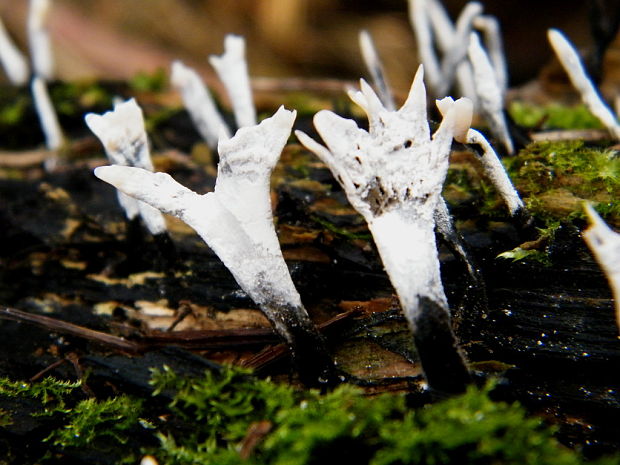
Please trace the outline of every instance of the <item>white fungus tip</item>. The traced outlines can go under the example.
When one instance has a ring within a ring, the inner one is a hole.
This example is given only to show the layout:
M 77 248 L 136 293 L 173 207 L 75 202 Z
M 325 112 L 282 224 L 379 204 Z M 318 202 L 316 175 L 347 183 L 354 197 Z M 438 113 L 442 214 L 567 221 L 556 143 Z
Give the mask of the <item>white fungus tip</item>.
M 444 117 L 451 108 L 454 112 L 454 139 L 459 142 L 463 143 L 467 143 L 467 134 L 471 126 L 473 115 L 473 103 L 470 99 L 463 97 L 455 101 L 450 97 L 446 97 L 443 99 L 436 101 L 437 108 Z
M 426 88 L 424 84 L 424 66 L 420 64 L 417 70 L 410 88 L 408 96 L 400 111 L 403 112 L 411 112 L 413 119 L 420 120 L 426 120 L 426 108 L 427 104 L 426 97 Z

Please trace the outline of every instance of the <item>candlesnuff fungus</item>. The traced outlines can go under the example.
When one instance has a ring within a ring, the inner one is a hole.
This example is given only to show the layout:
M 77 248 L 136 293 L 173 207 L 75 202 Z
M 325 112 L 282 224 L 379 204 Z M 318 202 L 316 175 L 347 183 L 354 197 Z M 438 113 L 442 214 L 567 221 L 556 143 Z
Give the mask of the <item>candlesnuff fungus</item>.
M 559 60 L 570 79 L 572 84 L 578 91 L 583 102 L 592 114 L 598 118 L 616 140 L 620 140 L 620 126 L 617 121 L 616 117 L 606 103 L 603 101 L 585 70 L 577 52 L 567 38 L 558 30 L 553 29 L 548 30 L 548 38 Z
M 529 214 L 526 209 L 524 204 L 492 146 L 480 132 L 474 129 L 469 128 L 463 133 L 455 134 L 455 139 L 459 142 L 475 146 L 479 149 L 475 151 L 479 158 L 486 176 L 493 184 L 508 209 L 511 216 L 518 217 L 526 223 L 529 219 Z M 440 112 L 445 116 L 456 102 L 451 97 L 447 97 L 437 102 L 437 106 Z
M 333 362 L 327 351 L 324 339 L 310 320 L 292 280 L 282 255 L 273 222 L 270 198 L 270 175 L 290 134 L 296 114 L 281 107 L 273 116 L 254 126 L 242 128 L 230 139 L 222 138 L 218 145 L 220 159 L 214 192 L 200 195 L 186 188 L 164 173 L 153 173 L 144 169 L 119 166 L 98 167 L 95 171 L 96 176 L 113 185 L 126 194 L 145 202 L 162 211 L 178 217 L 194 228 L 230 271 L 239 285 L 256 303 L 267 317 L 276 331 L 290 346 L 302 379 L 309 384 L 337 382 Z
M 220 56 L 213 55 L 209 57 L 209 61 L 217 73 L 224 86 L 231 101 L 236 122 L 238 128 L 248 126 L 252 126 L 256 124 L 256 112 L 253 100 L 247 63 L 245 57 L 245 40 L 243 37 L 230 34 L 225 37 L 224 44 L 225 52 Z
M 448 161 L 453 137 L 462 138 L 470 127 L 473 106 L 467 98 L 452 102 L 439 127 L 431 138 L 426 112 L 426 93 L 423 81 L 423 71 L 420 65 L 407 100 L 398 111 L 387 111 L 366 81 L 361 80 L 361 92 L 349 92 L 351 99 L 366 111 L 369 122 L 369 132 L 359 128 L 355 122 L 324 110 L 314 116 L 314 125 L 328 147 L 321 145 L 302 132 L 296 131 L 298 139 L 328 166 L 343 188 L 351 204 L 367 221 L 386 270 L 395 289 L 412 330 L 424 372 L 431 388 L 446 392 L 458 392 L 464 390 L 470 375 L 451 328 L 449 308 L 442 284 L 435 235 L 435 211 L 442 205 L 441 192 L 448 168 Z
M 134 99 L 115 104 L 114 110 L 101 115 L 90 113 L 85 116 L 86 123 L 93 133 L 101 140 L 108 158 L 112 164 L 116 165 L 138 167 L 146 170 L 153 171 L 153 166 L 150 155 L 142 111 Z M 129 220 L 133 220 L 139 215 L 150 233 L 154 235 L 165 234 L 166 226 L 163 216 L 159 210 L 145 203 L 128 196 L 120 191 L 117 194 L 119 202 Z
M 620 235 L 609 228 L 596 212 L 592 206 L 586 203 L 584 207 L 590 223 L 590 227 L 582 233 L 584 239 L 588 245 L 607 277 L 614 296 L 616 311 L 616 318 L 619 330 L 620 328 Z
M 438 0 L 409 0 L 409 18 L 416 37 L 418 52 L 421 61 L 425 68 L 428 82 L 432 94 L 436 96 L 444 96 L 452 88 L 455 77 L 458 83 L 461 94 L 475 101 L 476 97 L 471 67 L 465 58 L 467 54 L 467 39 L 472 29 L 474 20 L 482 13 L 482 4 L 475 2 L 470 2 L 466 4 L 454 25 L 444 8 Z M 441 54 L 441 59 L 437 52 Z
M 172 63 L 171 83 L 180 93 L 184 104 L 197 130 L 210 147 L 216 148 L 219 136 L 222 132 L 226 137 L 230 137 L 230 132 L 228 127 L 219 113 L 208 89 L 196 71 L 186 66 L 178 60 Z
M 469 39 L 468 54 L 472 66 L 474 78 L 474 84 L 479 105 L 482 114 L 488 123 L 492 133 L 504 146 L 508 154 L 514 154 L 514 146 L 509 132 L 507 123 L 504 112 L 504 97 L 502 88 L 492 64 L 489 56 L 483 47 L 477 34 L 472 32 Z

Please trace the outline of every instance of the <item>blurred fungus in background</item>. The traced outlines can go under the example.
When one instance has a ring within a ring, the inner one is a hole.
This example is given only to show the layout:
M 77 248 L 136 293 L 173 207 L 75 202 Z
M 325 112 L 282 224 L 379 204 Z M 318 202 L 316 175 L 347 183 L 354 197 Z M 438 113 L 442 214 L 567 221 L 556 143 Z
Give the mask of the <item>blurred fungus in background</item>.
M 360 29 L 368 29 L 373 36 L 391 82 L 398 93 L 405 92 L 417 66 L 416 48 L 407 13 L 407 0 L 242 0 L 228 1 L 192 0 L 53 0 L 50 24 L 57 62 L 57 77 L 61 79 L 92 77 L 107 79 L 128 79 L 140 71 L 151 72 L 158 68 L 168 69 L 172 59 L 179 59 L 196 68 L 210 83 L 215 79 L 206 59 L 207 55 L 221 53 L 223 36 L 227 33 L 243 34 L 247 39 L 252 76 L 355 79 L 366 74 L 358 47 L 357 35 Z M 498 17 L 503 29 L 512 85 L 520 84 L 535 77 L 552 55 L 545 38 L 545 30 L 551 26 L 563 30 L 578 47 L 592 48 L 589 19 L 590 3 L 597 2 L 611 11 L 618 9 L 616 0 L 545 0 L 483 0 L 485 12 Z M 28 0 L 0 0 L 0 13 L 11 35 L 16 39 L 22 50 L 26 50 L 25 24 Z M 445 0 L 446 7 L 453 17 L 464 7 L 465 1 Z

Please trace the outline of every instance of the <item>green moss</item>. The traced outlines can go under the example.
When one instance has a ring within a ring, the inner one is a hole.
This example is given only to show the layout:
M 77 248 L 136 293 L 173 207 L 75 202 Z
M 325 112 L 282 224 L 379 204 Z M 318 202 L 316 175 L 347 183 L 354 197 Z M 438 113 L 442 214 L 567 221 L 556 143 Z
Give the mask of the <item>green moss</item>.
M 7 126 L 16 126 L 21 123 L 32 100 L 27 95 L 17 95 L 12 101 L 8 102 L 0 108 L 0 125 Z
M 481 389 L 471 386 L 465 394 L 415 409 L 408 407 L 405 394 L 384 394 L 372 397 L 355 387 L 346 384 L 325 395 L 315 390 L 296 390 L 290 386 L 255 378 L 247 371 L 225 367 L 194 378 L 181 377 L 168 368 L 153 371 L 152 382 L 155 397 L 138 401 L 126 395 L 100 400 L 94 398 L 75 400 L 79 385 L 49 378 L 39 383 L 22 383 L 0 378 L 1 396 L 39 401 L 53 416 L 56 427 L 45 440 L 52 447 L 50 456 L 60 458 L 66 448 L 77 449 L 90 454 L 115 448 L 118 463 L 135 463 L 136 457 L 147 453 L 156 457 L 159 463 L 174 465 L 259 465 L 309 465 L 327 463 L 348 463 L 377 465 L 434 464 L 546 464 L 575 465 L 585 463 L 577 453 L 561 446 L 553 437 L 554 430 L 546 427 L 540 419 L 529 416 L 520 404 L 492 401 L 493 382 Z M 135 439 L 141 433 L 152 439 L 159 438 L 159 447 L 144 447 L 138 452 Z M 158 412 L 157 425 L 141 420 L 147 404 Z M 0 422 L 9 427 L 12 413 L 0 410 Z M 603 463 L 620 463 L 616 457 Z
M 142 92 L 161 92 L 166 88 L 168 80 L 167 79 L 167 71 L 163 68 L 159 68 L 152 72 L 138 72 L 129 82 L 129 86 L 133 91 Z
M 402 464 L 487 464 L 491 463 L 512 464 L 576 464 L 582 462 L 575 453 L 558 445 L 553 436 L 553 430 L 545 427 L 540 419 L 527 416 L 525 411 L 520 405 L 492 401 L 489 397 L 489 387 L 482 390 L 470 386 L 464 395 L 452 398 L 416 411 L 408 411 L 402 420 L 389 422 L 382 427 L 380 433 L 385 445 L 370 463 L 377 465 Z
M 601 129 L 602 125 L 598 119 L 592 115 L 585 105 L 578 105 L 569 107 L 557 104 L 553 104 L 542 106 L 519 102 L 512 102 L 509 106 L 509 114 L 517 124 L 528 128 L 545 129 Z
M 97 82 L 87 80 L 68 83 L 59 83 L 50 87 L 50 95 L 56 110 L 60 116 L 77 117 L 81 117 L 86 109 L 90 109 L 107 108 L 112 106 L 112 95 Z
M 69 410 L 64 421 L 64 428 L 53 431 L 46 440 L 52 441 L 55 446 L 68 447 L 81 447 L 94 445 L 103 439 L 112 441 L 117 443 L 124 444 L 129 440 L 126 431 L 141 424 L 140 419 L 142 401 L 123 395 L 100 401 L 92 398 L 81 401 Z
M 11 427 L 13 418 L 23 407 L 23 401 L 29 400 L 33 417 L 45 417 L 45 421 L 41 421 L 39 428 L 41 434 L 47 433 L 46 441 L 53 445 L 53 455 L 60 456 L 66 448 L 87 448 L 91 451 L 108 451 L 113 447 L 127 443 L 130 438 L 127 433 L 131 429 L 148 427 L 150 425 L 139 418 L 142 413 L 142 401 L 124 395 L 100 400 L 94 398 L 82 399 L 81 383 L 64 381 L 49 377 L 37 382 L 14 381 L 4 377 L 0 379 L 0 397 L 14 401 L 14 412 L 9 408 L 0 411 L 0 427 Z M 123 454 L 128 457 L 137 452 L 129 448 Z
M 0 396 L 11 398 L 25 398 L 39 401 L 41 405 L 41 410 L 40 414 L 52 414 L 66 411 L 66 400 L 81 384 L 78 382 L 72 382 L 60 380 L 50 377 L 45 378 L 39 382 L 33 383 L 29 383 L 21 381 L 13 381 L 6 377 L 0 377 Z
M 589 147 L 582 141 L 564 141 L 562 142 L 536 142 L 529 145 L 516 156 L 503 160 L 509 174 L 525 201 L 530 211 L 546 221 L 569 220 L 583 217 L 582 202 L 587 201 L 592 203 L 597 211 L 611 224 L 620 224 L 620 207 L 616 200 L 620 197 L 620 159 L 616 151 Z
M 157 391 L 174 392 L 171 410 L 185 418 L 195 418 L 193 431 L 175 431 L 171 428 L 160 434 L 161 448 L 152 452 L 162 464 L 241 464 L 302 465 L 328 463 L 348 463 L 381 465 L 396 464 L 556 464 L 570 465 L 584 463 L 578 454 L 561 446 L 553 437 L 554 430 L 545 426 L 540 419 L 527 416 L 525 409 L 516 403 L 497 402 L 491 399 L 492 383 L 481 389 L 471 386 L 465 394 L 415 410 L 407 407 L 406 396 L 398 394 L 385 394 L 374 397 L 366 396 L 360 389 L 344 385 L 325 395 L 315 391 L 296 391 L 289 387 L 253 378 L 246 372 L 226 368 L 220 373 L 211 372 L 198 379 L 183 379 L 168 369 L 154 372 L 153 383 Z

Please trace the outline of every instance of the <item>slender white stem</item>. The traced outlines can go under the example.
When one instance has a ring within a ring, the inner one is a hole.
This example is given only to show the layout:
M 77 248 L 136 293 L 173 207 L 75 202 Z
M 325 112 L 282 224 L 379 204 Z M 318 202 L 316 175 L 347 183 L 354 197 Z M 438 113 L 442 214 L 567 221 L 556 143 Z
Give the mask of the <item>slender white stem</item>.
M 232 104 L 236 122 L 238 127 L 247 127 L 256 125 L 256 111 L 254 106 L 247 63 L 245 56 L 245 41 L 243 37 L 232 35 L 227 35 L 224 42 L 225 53 L 220 56 L 211 56 L 209 60 L 211 64 L 215 69 L 226 89 Z
M 178 60 L 172 63 L 171 84 L 180 92 L 184 105 L 188 112 L 197 130 L 211 148 L 216 148 L 220 134 L 223 134 L 226 138 L 230 138 L 230 131 L 216 107 L 214 102 L 208 89 L 196 71 L 186 66 Z
M 433 93 L 437 93 L 442 81 L 442 74 L 437 56 L 434 49 L 432 31 L 427 9 L 427 4 L 429 0 L 409 0 L 409 17 L 411 25 L 415 34 L 419 58 L 424 67 L 427 82 Z
M 508 85 L 508 76 L 506 59 L 498 20 L 494 16 L 488 15 L 481 15 L 474 19 L 474 27 L 482 32 L 484 36 L 484 40 L 487 51 L 494 70 L 497 82 L 502 92 L 502 95 L 505 95 Z
M 482 46 L 476 33 L 472 33 L 470 37 L 468 51 L 470 61 L 473 68 L 474 76 L 474 82 L 482 113 L 487 121 L 493 135 L 499 139 L 505 147 L 509 154 L 514 153 L 514 146 L 508 130 L 506 119 L 504 113 L 504 100 L 502 90 L 499 84 L 494 70 L 488 55 Z
M 567 38 L 559 31 L 551 28 L 548 32 L 548 38 L 558 58 L 569 77 L 573 85 L 579 92 L 582 100 L 592 114 L 599 119 L 616 140 L 620 140 L 620 126 L 617 121 L 616 117 L 600 96 L 594 85 L 585 70 L 577 52 Z
M 584 207 L 590 222 L 590 227 L 582 233 L 583 237 L 606 275 L 613 293 L 615 302 L 617 326 L 620 330 L 620 235 L 607 226 L 591 205 L 585 203 Z
M 46 141 L 46 145 L 49 150 L 57 150 L 62 146 L 64 139 L 61 127 L 59 123 L 58 118 L 48 93 L 46 84 L 43 78 L 37 76 L 32 80 L 31 89 L 35 107 Z
M 467 54 L 468 38 L 473 27 L 473 20 L 480 15 L 482 11 L 482 5 L 477 2 L 468 2 L 459 16 L 456 24 L 455 33 L 452 39 L 452 45 L 443 58 L 441 65 L 442 82 L 438 90 L 438 96 L 446 96 L 452 86 L 458 65 L 463 62 Z
M 444 55 L 448 55 L 454 45 L 457 32 L 455 26 L 452 22 L 445 9 L 439 0 L 427 0 L 427 4 L 428 14 L 432 29 L 434 39 L 436 40 L 438 50 Z M 462 60 L 456 67 L 456 80 L 461 96 L 464 96 L 471 100 L 477 107 L 477 98 L 473 78 L 473 72 L 470 65 L 466 60 Z M 459 48 L 462 45 L 458 44 Z M 443 96 L 439 93 L 438 96 Z
M 482 152 L 481 161 L 485 174 L 489 179 L 497 190 L 507 207 L 511 215 L 514 215 L 525 208 L 524 204 L 492 146 L 481 133 L 471 128 L 467 134 L 466 143 L 477 145 L 481 148 Z
M 48 18 L 51 5 L 51 0 L 30 0 L 30 7 L 28 19 L 28 33 L 33 70 L 35 74 L 49 80 L 53 78 L 54 64 L 51 42 L 47 25 Z
M 406 211 L 395 210 L 379 216 L 371 220 L 368 225 L 376 244 L 386 271 L 399 297 L 401 305 L 410 324 L 414 325 L 418 315 L 420 297 L 427 297 L 444 308 L 448 308 L 447 302 L 440 276 L 439 262 L 434 229 L 434 221 L 432 217 L 421 217 L 417 215 L 408 215 Z
M 370 74 L 373 82 L 377 90 L 378 95 L 386 109 L 392 111 L 396 109 L 395 103 L 389 85 L 385 76 L 384 70 L 370 33 L 365 30 L 361 30 L 359 36 L 359 41 L 363 59 Z
M 9 80 L 15 85 L 24 85 L 27 83 L 29 75 L 29 68 L 25 58 L 11 39 L 1 19 L 0 20 L 0 60 Z

